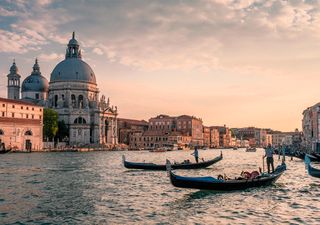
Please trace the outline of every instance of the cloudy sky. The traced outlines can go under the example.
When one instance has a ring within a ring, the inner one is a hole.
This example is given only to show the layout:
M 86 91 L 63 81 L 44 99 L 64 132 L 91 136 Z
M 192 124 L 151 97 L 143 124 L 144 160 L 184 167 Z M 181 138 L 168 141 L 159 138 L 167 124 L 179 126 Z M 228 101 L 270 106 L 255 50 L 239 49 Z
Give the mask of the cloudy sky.
M 132 0 L 128 1 L 116 0 L 0 0 L 0 96 L 6 96 L 6 76 L 15 57 L 22 79 L 30 74 L 35 58 L 38 57 L 42 73 L 49 81 L 51 71 L 58 62 L 64 59 L 66 45 L 71 36 L 72 31 L 76 31 L 76 37 L 81 44 L 84 60 L 90 64 L 96 75 L 100 92 L 111 98 L 111 103 L 118 106 L 121 118 L 146 119 L 161 113 L 173 115 L 188 114 L 202 118 L 205 125 L 226 125 L 232 127 L 256 126 L 288 131 L 297 128 L 301 129 L 302 111 L 320 100 L 320 3 L 316 0 L 267 0 L 160 0 Z

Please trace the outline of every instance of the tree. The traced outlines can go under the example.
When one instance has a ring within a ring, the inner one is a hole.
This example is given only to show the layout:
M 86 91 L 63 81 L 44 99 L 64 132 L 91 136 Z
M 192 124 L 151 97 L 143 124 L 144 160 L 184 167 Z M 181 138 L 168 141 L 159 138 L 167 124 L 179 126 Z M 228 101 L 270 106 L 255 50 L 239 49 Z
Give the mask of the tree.
M 60 120 L 62 121 L 58 121 L 58 132 L 56 136 L 60 141 L 62 141 L 67 137 L 69 137 L 69 130 L 67 126 L 64 121 L 65 120 Z
M 43 132 L 43 136 L 46 138 L 52 139 L 57 134 L 58 128 L 58 113 L 52 109 L 44 109 L 43 124 L 44 122 Z

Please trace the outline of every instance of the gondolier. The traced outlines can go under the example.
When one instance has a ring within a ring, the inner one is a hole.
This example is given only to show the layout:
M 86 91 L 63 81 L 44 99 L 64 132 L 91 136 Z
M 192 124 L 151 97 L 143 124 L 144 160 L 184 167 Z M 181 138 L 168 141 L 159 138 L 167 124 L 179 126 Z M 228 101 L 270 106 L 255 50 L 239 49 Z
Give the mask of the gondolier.
M 265 150 L 265 155 L 262 157 L 265 158 L 266 156 L 267 160 L 266 158 L 267 163 L 268 173 L 270 173 L 270 165 L 272 168 L 272 173 L 274 173 L 274 165 L 273 154 L 273 150 L 270 144 L 269 144 L 267 148 Z
M 190 155 L 194 155 L 196 163 L 198 163 L 199 155 L 198 151 L 198 147 L 196 146 L 195 145 L 195 149 L 194 152 Z

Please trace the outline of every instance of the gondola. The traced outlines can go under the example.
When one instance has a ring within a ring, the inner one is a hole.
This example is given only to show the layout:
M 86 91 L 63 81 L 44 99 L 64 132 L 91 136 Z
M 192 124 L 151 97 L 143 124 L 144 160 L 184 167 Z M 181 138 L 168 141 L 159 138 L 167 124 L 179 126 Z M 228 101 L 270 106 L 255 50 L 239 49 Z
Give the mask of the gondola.
M 0 154 L 4 154 L 10 152 L 11 150 L 12 149 L 8 149 L 6 150 L 2 150 L 1 149 Z
M 217 157 L 211 160 L 195 163 L 186 163 L 172 164 L 172 168 L 175 169 L 199 169 L 208 167 L 218 162 L 223 159 L 222 153 Z M 141 163 L 131 162 L 125 160 L 125 156 L 123 154 L 123 157 L 122 155 L 124 167 L 125 167 L 129 169 L 135 169 L 154 170 L 160 170 L 165 171 L 166 169 L 166 165 L 164 164 L 145 163 Z
M 254 147 L 247 147 L 246 150 L 246 152 L 256 152 L 256 148 Z
M 190 177 L 180 176 L 173 173 L 169 166 L 168 170 L 171 182 L 175 187 L 186 188 L 199 189 L 203 190 L 226 191 L 243 190 L 249 188 L 266 186 L 275 183 L 277 179 L 281 176 L 286 169 L 286 165 L 282 164 L 276 168 L 275 172 L 271 174 L 266 174 L 260 175 L 253 179 L 232 179 L 228 180 L 218 179 L 209 176 L 207 177 Z
M 310 159 L 306 154 L 305 158 L 305 162 L 307 170 L 309 175 L 315 177 L 320 178 L 320 169 L 317 169 L 311 166 L 311 161 Z

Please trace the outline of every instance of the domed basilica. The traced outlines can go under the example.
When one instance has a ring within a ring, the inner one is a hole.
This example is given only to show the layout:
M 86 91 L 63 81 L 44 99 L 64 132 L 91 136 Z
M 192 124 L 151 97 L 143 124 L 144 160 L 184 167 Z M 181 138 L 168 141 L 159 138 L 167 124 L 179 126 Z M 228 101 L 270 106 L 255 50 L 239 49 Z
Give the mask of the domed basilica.
M 56 65 L 51 74 L 49 84 L 45 77 L 41 75 L 40 67 L 36 58 L 31 75 L 22 82 L 21 93 L 22 100 L 30 102 L 50 108 L 58 112 L 59 117 L 59 121 L 64 121 L 69 130 L 69 145 L 92 144 L 117 144 L 118 140 L 117 135 L 117 108 L 110 105 L 109 97 L 107 101 L 104 95 L 100 98 L 95 75 L 90 66 L 82 60 L 81 52 L 79 44 L 73 31 L 72 39 L 69 42 L 66 50 L 65 59 Z M 8 98 L 13 99 L 19 99 L 20 93 L 20 76 L 15 62 L 13 62 L 8 75 Z

